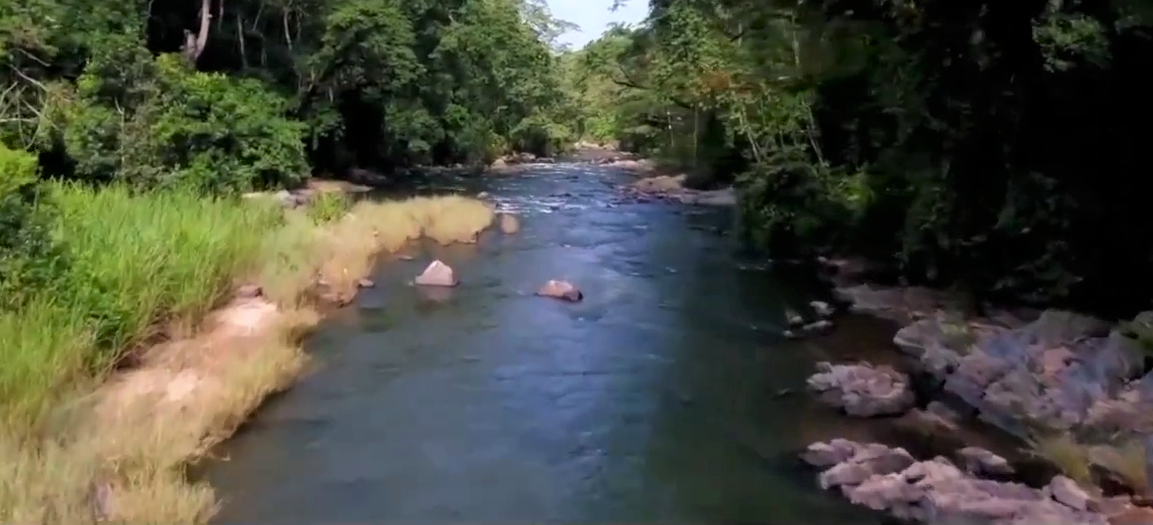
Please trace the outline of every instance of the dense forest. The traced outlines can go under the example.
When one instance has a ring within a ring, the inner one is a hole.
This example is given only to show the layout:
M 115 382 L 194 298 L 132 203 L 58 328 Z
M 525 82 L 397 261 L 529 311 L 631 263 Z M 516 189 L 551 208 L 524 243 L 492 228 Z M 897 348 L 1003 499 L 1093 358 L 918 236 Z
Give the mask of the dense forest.
M 103 181 L 117 179 L 148 186 L 190 181 L 206 187 L 270 185 L 301 176 L 309 163 L 319 169 L 339 171 L 353 165 L 386 167 L 413 163 L 454 162 L 492 156 L 509 147 L 542 151 L 564 137 L 555 114 L 563 99 L 548 44 L 564 26 L 553 20 L 543 6 L 520 0 L 402 1 L 390 0 L 194 0 L 175 2 L 129 1 L 21 0 L 0 5 L 0 86 L 0 131 L 6 145 L 37 148 L 45 169 L 56 175 Z
M 15 309 L 60 273 L 64 240 L 50 237 L 56 208 L 42 180 L 65 181 L 96 187 L 113 185 L 138 191 L 175 190 L 218 196 L 295 186 L 311 174 L 340 176 L 357 166 L 388 173 L 395 168 L 418 164 L 486 162 L 512 149 L 546 153 L 571 140 L 561 114 L 567 107 L 552 42 L 566 26 L 533 0 L 191 0 L 171 2 L 144 0 L 18 0 L 0 3 L 0 312 Z
M 512 151 L 551 155 L 581 141 L 612 144 L 687 173 L 688 186 L 735 185 L 739 232 L 775 260 L 851 254 L 877 261 L 887 279 L 959 289 L 978 306 L 989 301 L 1052 305 L 1123 317 L 1150 307 L 1153 289 L 1153 214 L 1141 182 L 1153 99 L 1142 86 L 1153 74 L 1153 9 L 1136 0 L 872 0 L 650 0 L 648 18 L 634 26 L 616 26 L 580 50 L 559 45 L 558 36 L 573 26 L 552 16 L 543 0 L 0 0 L 0 468 L 0 522 L 75 523 L 102 521 L 92 502 L 102 487 L 121 496 L 120 523 L 203 523 L 216 507 L 211 491 L 183 476 L 183 464 L 232 431 L 266 394 L 281 388 L 304 366 L 298 338 L 319 318 L 317 288 L 355 293 L 377 254 L 424 235 L 446 242 L 471 241 L 494 220 L 491 205 L 462 195 L 354 204 L 339 191 L 302 212 L 240 194 L 301 187 L 312 176 L 342 178 L 362 168 L 395 178 L 422 164 L 487 164 Z M 201 415 L 136 425 L 90 425 L 78 403 L 112 371 L 157 342 L 193 335 L 211 311 L 235 297 L 238 287 L 268 298 L 287 318 L 259 360 L 225 350 L 250 376 Z
M 871 256 L 911 282 L 961 287 L 977 299 L 1062 305 L 1123 315 L 1148 306 L 1153 293 L 1151 218 L 1147 191 L 1141 189 L 1153 102 L 1143 87 L 1153 69 L 1153 35 L 1147 5 L 1106 0 L 1028 0 L 1021 2 L 954 0 L 847 2 L 840 1 L 651 0 L 649 20 L 637 27 L 619 27 L 564 59 L 568 89 L 587 112 L 574 126 L 580 134 L 611 140 L 692 169 L 696 184 L 736 182 L 742 223 L 748 236 L 780 257 L 839 251 Z
M 295 184 L 310 173 L 340 175 L 356 165 L 383 171 L 416 164 L 488 162 L 511 149 L 549 154 L 579 139 L 609 142 L 691 169 L 693 184 L 737 184 L 742 231 L 777 257 L 840 251 L 871 256 L 912 282 L 961 287 L 980 298 L 1066 305 L 1121 314 L 1146 306 L 1153 294 L 1151 219 L 1139 176 L 1153 103 L 1142 88 L 1153 48 L 1147 6 L 1123 0 L 1031 0 L 1021 3 L 880 0 L 864 4 L 837 1 L 651 0 L 649 17 L 637 26 L 613 28 L 581 50 L 562 49 L 555 38 L 571 25 L 553 18 L 540 0 L 190 0 L 166 3 L 141 0 L 22 0 L 0 4 L 0 139 L 7 149 L 0 188 L 8 228 L 0 235 L 0 289 L 16 289 L 19 249 L 35 251 L 35 176 L 147 188 L 190 187 L 214 194 Z M 33 151 L 38 168 L 25 167 L 21 149 Z

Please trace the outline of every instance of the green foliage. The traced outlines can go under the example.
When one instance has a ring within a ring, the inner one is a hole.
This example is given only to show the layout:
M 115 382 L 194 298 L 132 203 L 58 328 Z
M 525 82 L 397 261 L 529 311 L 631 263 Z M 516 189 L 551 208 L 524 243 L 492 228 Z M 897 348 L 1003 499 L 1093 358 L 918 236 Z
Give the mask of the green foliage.
M 40 195 L 37 176 L 38 166 L 35 157 L 25 152 L 11 150 L 0 144 L 0 311 L 17 310 L 26 305 L 30 297 L 52 286 L 63 266 L 62 254 L 51 236 L 52 211 L 47 200 Z
M 119 180 L 140 188 L 188 186 L 207 193 L 235 192 L 268 186 L 295 185 L 306 172 L 302 125 L 283 117 L 288 102 L 270 92 L 255 80 L 234 80 L 220 74 L 192 72 L 178 55 L 162 55 L 154 59 L 142 48 L 129 44 L 116 53 L 95 57 L 77 83 L 75 97 L 59 111 L 66 117 L 61 124 L 66 152 L 76 160 L 76 173 L 85 179 L 106 181 Z
M 737 177 L 739 219 L 744 233 L 756 244 L 774 253 L 812 253 L 830 244 L 842 243 L 868 201 L 868 191 L 861 183 L 862 174 L 851 177 L 810 162 L 802 150 L 793 150 L 774 154 Z
M 1067 2 L 887 2 L 877 3 L 722 0 L 661 0 L 650 3 L 650 18 L 637 28 L 616 28 L 567 59 L 566 81 L 581 109 L 582 137 L 614 136 L 636 150 L 681 160 L 711 171 L 718 180 L 737 172 L 741 222 L 750 235 L 781 257 L 826 246 L 879 258 L 897 268 L 911 281 L 963 286 L 978 295 L 1123 312 L 1146 306 L 1153 295 L 1153 273 L 1144 270 L 1153 258 L 1153 240 L 1131 233 L 1153 227 L 1145 197 L 1132 190 L 1145 178 L 1144 133 L 1153 105 L 1140 87 L 1153 65 L 1143 57 L 1153 50 L 1151 10 L 1135 3 L 1094 0 Z
M 231 198 L 206 198 L 194 191 L 180 190 L 139 193 L 124 185 L 96 189 L 70 184 L 53 186 L 52 197 L 59 207 L 59 219 L 54 223 L 56 237 L 68 241 L 69 270 L 64 277 L 58 299 L 77 316 L 82 316 L 101 348 L 118 351 L 149 336 L 156 323 L 196 319 L 217 304 L 233 285 L 232 278 L 254 270 L 264 234 L 273 230 L 281 219 L 279 209 L 242 204 Z
M 205 30 L 205 47 L 199 49 L 200 19 L 196 3 L 29 0 L 17 8 L 0 7 L 0 126 L 0 142 L 35 147 L 51 156 L 45 175 L 75 177 L 94 182 L 124 181 L 138 188 L 190 186 L 209 193 L 239 191 L 267 186 L 294 186 L 307 171 L 306 156 L 322 170 L 339 173 L 353 165 L 386 168 L 411 164 L 485 160 L 517 147 L 543 153 L 570 139 L 562 110 L 566 106 L 552 50 L 558 32 L 572 25 L 552 18 L 542 2 L 515 0 L 451 0 L 447 2 L 383 0 L 295 0 L 289 3 L 248 0 L 221 3 Z
M 351 201 L 345 192 L 320 192 L 309 204 L 307 212 L 314 222 L 318 224 L 335 221 L 346 214 L 351 206 Z
M 47 226 L 54 238 L 68 241 L 60 250 L 70 265 L 58 268 L 51 287 L 22 287 L 15 291 L 23 292 L 21 308 L 0 310 L 0 411 L 6 422 L 32 422 L 75 381 L 99 376 L 128 349 L 156 335 L 158 326 L 192 326 L 234 288 L 233 278 L 253 273 L 269 235 L 276 235 L 283 213 L 275 206 L 259 206 L 236 199 L 207 198 L 190 191 L 137 192 L 121 184 L 99 189 L 50 183 L 47 191 L 59 205 L 59 216 Z M 47 259 L 42 252 L 29 258 L 41 264 Z M 11 159 L 6 151 L 0 158 Z

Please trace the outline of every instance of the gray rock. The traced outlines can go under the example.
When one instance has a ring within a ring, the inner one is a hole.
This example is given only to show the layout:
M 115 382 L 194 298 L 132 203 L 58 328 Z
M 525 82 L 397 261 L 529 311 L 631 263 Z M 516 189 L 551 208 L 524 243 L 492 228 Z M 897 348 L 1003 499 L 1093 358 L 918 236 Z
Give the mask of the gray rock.
M 1006 476 L 1014 474 L 1014 470 L 1006 459 L 985 449 L 973 446 L 961 448 L 958 452 L 959 460 L 968 472 L 977 476 Z
M 822 487 L 840 487 L 841 491 L 851 502 L 901 518 L 930 523 L 990 523 L 1000 525 L 1030 525 L 1046 523 L 1101 525 L 1108 523 L 1104 515 L 1090 508 L 1088 495 L 1074 493 L 1060 481 L 1062 496 L 1058 500 L 1052 488 L 1040 491 L 1021 484 L 980 479 L 963 472 L 943 458 L 916 462 L 901 449 L 891 449 L 883 445 L 848 442 L 835 444 L 813 444 L 810 450 L 857 450 L 853 456 L 828 468 L 818 478 Z M 823 455 L 823 462 L 833 459 L 834 455 Z
M 801 329 L 807 333 L 826 333 L 832 330 L 834 325 L 831 321 L 822 319 L 805 325 Z
M 819 395 L 823 401 L 853 416 L 868 417 L 903 414 L 913 407 L 915 399 L 908 377 L 886 365 L 875 367 L 868 364 L 834 365 L 827 362 L 817 363 L 818 372 L 810 377 L 807 381 L 808 388 Z
M 818 317 L 825 319 L 831 317 L 835 314 L 835 310 L 827 303 L 822 301 L 811 301 L 810 305 Z
M 859 445 L 855 442 L 839 438 L 826 442 L 817 442 L 810 445 L 800 455 L 801 460 L 812 466 L 820 468 L 827 468 L 850 459 L 857 453 Z
M 289 208 L 293 208 L 298 207 L 299 203 L 295 196 L 290 192 L 286 190 L 279 190 L 274 196 L 277 201 L 283 206 Z
M 855 455 L 846 460 L 833 466 L 821 474 L 818 479 L 821 487 L 825 489 L 843 486 L 855 486 L 875 476 L 901 472 L 916 462 L 908 452 L 900 448 L 893 449 L 877 444 L 858 445 Z
M 1063 475 L 1059 475 L 1053 478 L 1045 490 L 1054 500 L 1076 510 L 1083 511 L 1088 509 L 1089 503 L 1092 499 L 1087 492 L 1083 489 L 1073 480 Z

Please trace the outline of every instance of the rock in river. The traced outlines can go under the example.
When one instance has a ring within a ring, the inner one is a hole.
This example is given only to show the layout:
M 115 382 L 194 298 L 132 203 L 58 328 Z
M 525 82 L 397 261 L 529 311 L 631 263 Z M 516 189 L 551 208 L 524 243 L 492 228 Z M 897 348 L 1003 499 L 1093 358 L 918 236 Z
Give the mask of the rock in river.
M 537 290 L 536 295 L 555 298 L 571 302 L 578 302 L 583 300 L 583 293 L 571 283 L 561 280 L 550 280 Z
M 818 317 L 822 319 L 827 319 L 833 316 L 835 312 L 834 308 L 826 302 L 820 301 L 811 301 L 810 305 Z
M 414 281 L 415 285 L 430 286 L 455 286 L 459 283 L 455 276 L 453 269 L 446 264 L 438 260 L 434 260 Z
M 499 227 L 502 233 L 509 234 L 516 233 L 520 228 L 520 223 L 516 216 L 506 213 L 501 213 L 499 219 Z
M 908 377 L 887 365 L 875 367 L 867 363 L 840 365 L 833 365 L 827 362 L 819 362 L 817 366 L 818 372 L 810 377 L 807 381 L 808 388 L 817 393 L 823 401 L 835 407 L 843 409 L 850 416 L 867 417 L 903 414 L 914 406 L 915 398 Z
M 874 443 L 866 444 L 836 438 L 828 443 L 813 443 L 801 456 L 802 460 L 825 470 L 818 477 L 822 488 L 838 488 L 852 503 L 890 514 L 898 518 L 929 523 L 992 523 L 996 525 L 1026 525 L 1048 523 L 1074 525 L 1106 525 L 1106 516 L 1091 509 L 1090 496 L 1065 477 L 1059 475 L 1042 491 L 1022 484 L 979 479 L 960 470 L 946 459 L 940 457 L 927 461 L 917 461 L 904 450 Z
M 1012 475 L 1015 471 L 1006 459 L 988 450 L 973 446 L 969 446 L 961 449 L 957 452 L 958 458 L 969 473 L 979 477 Z

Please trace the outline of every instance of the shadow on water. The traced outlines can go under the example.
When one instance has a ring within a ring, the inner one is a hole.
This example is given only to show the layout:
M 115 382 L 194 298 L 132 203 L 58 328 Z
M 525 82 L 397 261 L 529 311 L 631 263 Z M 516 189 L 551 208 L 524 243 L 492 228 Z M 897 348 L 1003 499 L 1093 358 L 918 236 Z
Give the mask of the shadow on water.
M 486 234 L 477 245 L 444 247 L 421 243 L 406 251 L 415 259 L 384 261 L 372 277 L 379 287 L 364 291 L 353 306 L 332 316 L 306 344 L 319 366 L 293 389 L 269 403 L 219 454 L 230 459 L 209 465 L 205 474 L 226 501 L 218 523 L 299 523 L 373 521 L 663 522 L 789 524 L 882 523 L 881 519 L 817 488 L 812 472 L 799 468 L 793 454 L 809 442 L 841 436 L 868 440 L 889 423 L 847 420 L 801 396 L 781 396 L 780 390 L 800 390 L 815 361 L 861 355 L 869 348 L 888 348 L 893 328 L 853 317 L 827 338 L 799 343 L 781 340 L 785 303 L 805 295 L 741 254 L 728 234 L 729 211 L 619 200 L 610 185 L 627 176 L 607 168 L 558 164 L 509 178 L 460 179 L 443 185 L 490 192 L 500 208 L 522 214 L 523 230 L 515 235 Z M 464 283 L 451 290 L 416 289 L 407 283 L 434 256 L 454 266 Z M 536 285 L 553 278 L 569 279 L 584 288 L 586 301 L 573 305 L 532 296 Z

